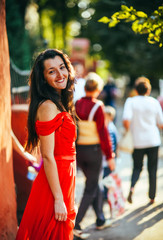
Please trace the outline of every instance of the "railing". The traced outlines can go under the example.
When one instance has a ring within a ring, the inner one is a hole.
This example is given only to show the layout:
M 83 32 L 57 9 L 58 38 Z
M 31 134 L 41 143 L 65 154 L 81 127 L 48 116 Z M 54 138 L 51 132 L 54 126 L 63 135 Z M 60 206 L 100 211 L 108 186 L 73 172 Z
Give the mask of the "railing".
M 23 71 L 16 67 L 12 60 L 10 60 L 10 66 L 11 84 L 11 94 L 12 104 L 19 104 L 26 103 L 28 98 L 29 88 L 28 84 L 28 80 L 30 72 L 29 70 Z

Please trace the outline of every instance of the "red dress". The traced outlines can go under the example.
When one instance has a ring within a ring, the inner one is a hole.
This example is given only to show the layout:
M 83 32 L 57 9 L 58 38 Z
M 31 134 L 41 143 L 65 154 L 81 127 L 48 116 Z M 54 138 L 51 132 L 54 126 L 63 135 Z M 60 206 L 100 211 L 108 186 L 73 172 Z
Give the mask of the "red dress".
M 46 122 L 36 121 L 35 127 L 37 134 L 43 136 L 48 135 L 55 131 L 55 146 L 54 155 L 57 165 L 60 183 L 64 199 L 65 204 L 67 208 L 68 215 L 66 221 L 59 221 L 55 220 L 54 207 L 54 199 L 45 174 L 43 164 L 39 172 L 34 182 L 32 188 L 24 213 L 17 235 L 16 240 L 73 240 L 73 231 L 75 216 L 74 201 L 75 179 L 75 171 L 76 167 L 75 162 L 75 154 L 76 156 L 75 146 L 76 132 L 75 125 L 70 115 L 66 112 L 60 112 L 55 118 L 51 120 Z

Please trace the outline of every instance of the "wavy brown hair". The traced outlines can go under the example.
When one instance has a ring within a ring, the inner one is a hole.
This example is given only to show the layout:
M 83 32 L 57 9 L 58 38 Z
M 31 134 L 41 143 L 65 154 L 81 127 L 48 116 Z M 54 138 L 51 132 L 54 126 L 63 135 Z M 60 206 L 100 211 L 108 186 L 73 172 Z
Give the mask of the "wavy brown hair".
M 75 121 L 75 110 L 73 102 L 74 83 L 75 79 L 74 72 L 73 68 L 67 55 L 60 51 L 56 49 L 47 49 L 39 54 L 34 63 L 29 79 L 30 91 L 30 96 L 29 94 L 30 99 L 28 119 L 27 125 L 28 131 L 28 136 L 27 143 L 25 147 L 26 150 L 31 152 L 38 144 L 38 137 L 36 133 L 35 126 L 36 116 L 37 110 L 40 104 L 46 100 L 50 100 L 55 103 L 57 107 L 61 112 L 66 111 L 72 116 Z M 61 95 L 59 95 L 55 89 L 45 82 L 43 71 L 44 71 L 44 61 L 48 59 L 54 58 L 57 56 L 61 57 L 68 71 L 68 80 L 66 88 L 61 91 Z

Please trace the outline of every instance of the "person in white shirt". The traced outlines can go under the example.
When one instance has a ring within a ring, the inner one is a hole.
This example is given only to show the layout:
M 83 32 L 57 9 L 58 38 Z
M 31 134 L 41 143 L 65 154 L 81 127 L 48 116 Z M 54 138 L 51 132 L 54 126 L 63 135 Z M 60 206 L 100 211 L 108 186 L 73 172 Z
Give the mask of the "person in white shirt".
M 73 68 L 74 66 L 76 81 L 75 85 L 74 98 L 74 103 L 81 98 L 85 96 L 85 85 L 86 81 L 84 77 L 84 71 L 85 73 L 84 65 L 82 63 L 78 62 L 74 62 L 73 64 L 72 62 Z
M 127 131 L 130 128 L 132 134 L 133 140 L 134 149 L 132 154 L 133 160 L 133 170 L 131 180 L 131 185 L 127 201 L 131 204 L 135 185 L 139 178 L 143 165 L 143 161 L 144 155 L 147 155 L 148 161 L 149 185 L 149 192 L 150 204 L 154 203 L 156 192 L 156 180 L 158 157 L 158 150 L 161 142 L 160 137 L 159 128 L 163 128 L 163 115 L 161 107 L 158 101 L 149 95 L 151 91 L 151 86 L 150 82 L 147 78 L 143 77 L 139 77 L 135 82 L 135 88 L 138 95 L 127 99 L 124 106 L 123 119 L 123 124 Z

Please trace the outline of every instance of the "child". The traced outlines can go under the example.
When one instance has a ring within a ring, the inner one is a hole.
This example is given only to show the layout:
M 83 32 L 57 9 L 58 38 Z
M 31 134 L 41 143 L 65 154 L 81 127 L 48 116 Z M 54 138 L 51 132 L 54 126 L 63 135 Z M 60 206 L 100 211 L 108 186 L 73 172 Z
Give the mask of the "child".
M 103 180 L 102 180 L 104 187 L 104 199 L 108 201 L 110 208 L 111 218 L 115 218 L 123 213 L 125 209 L 125 200 L 123 196 L 121 184 L 121 180 L 116 172 L 111 172 L 110 168 L 109 167 L 105 165 L 105 161 L 104 160 L 103 167 Z M 117 152 L 118 134 L 117 129 L 113 122 L 115 118 L 116 112 L 114 108 L 110 106 L 106 106 L 108 107 L 105 107 L 105 119 L 109 134 L 111 139 L 112 145 L 112 150 L 115 155 L 115 159 L 117 156 Z
M 117 154 L 116 151 L 117 153 L 117 140 L 118 142 L 117 137 L 118 139 L 117 134 L 117 129 L 113 121 L 115 117 L 116 113 L 116 111 L 113 107 L 109 106 L 106 106 L 104 112 L 105 110 L 105 120 L 108 131 L 109 132 L 112 144 L 112 150 L 115 154 L 115 158 Z M 110 168 L 107 166 L 106 161 L 103 161 L 103 178 L 109 175 L 111 172 Z M 107 200 L 107 194 L 108 190 L 105 186 L 104 188 L 104 199 Z

